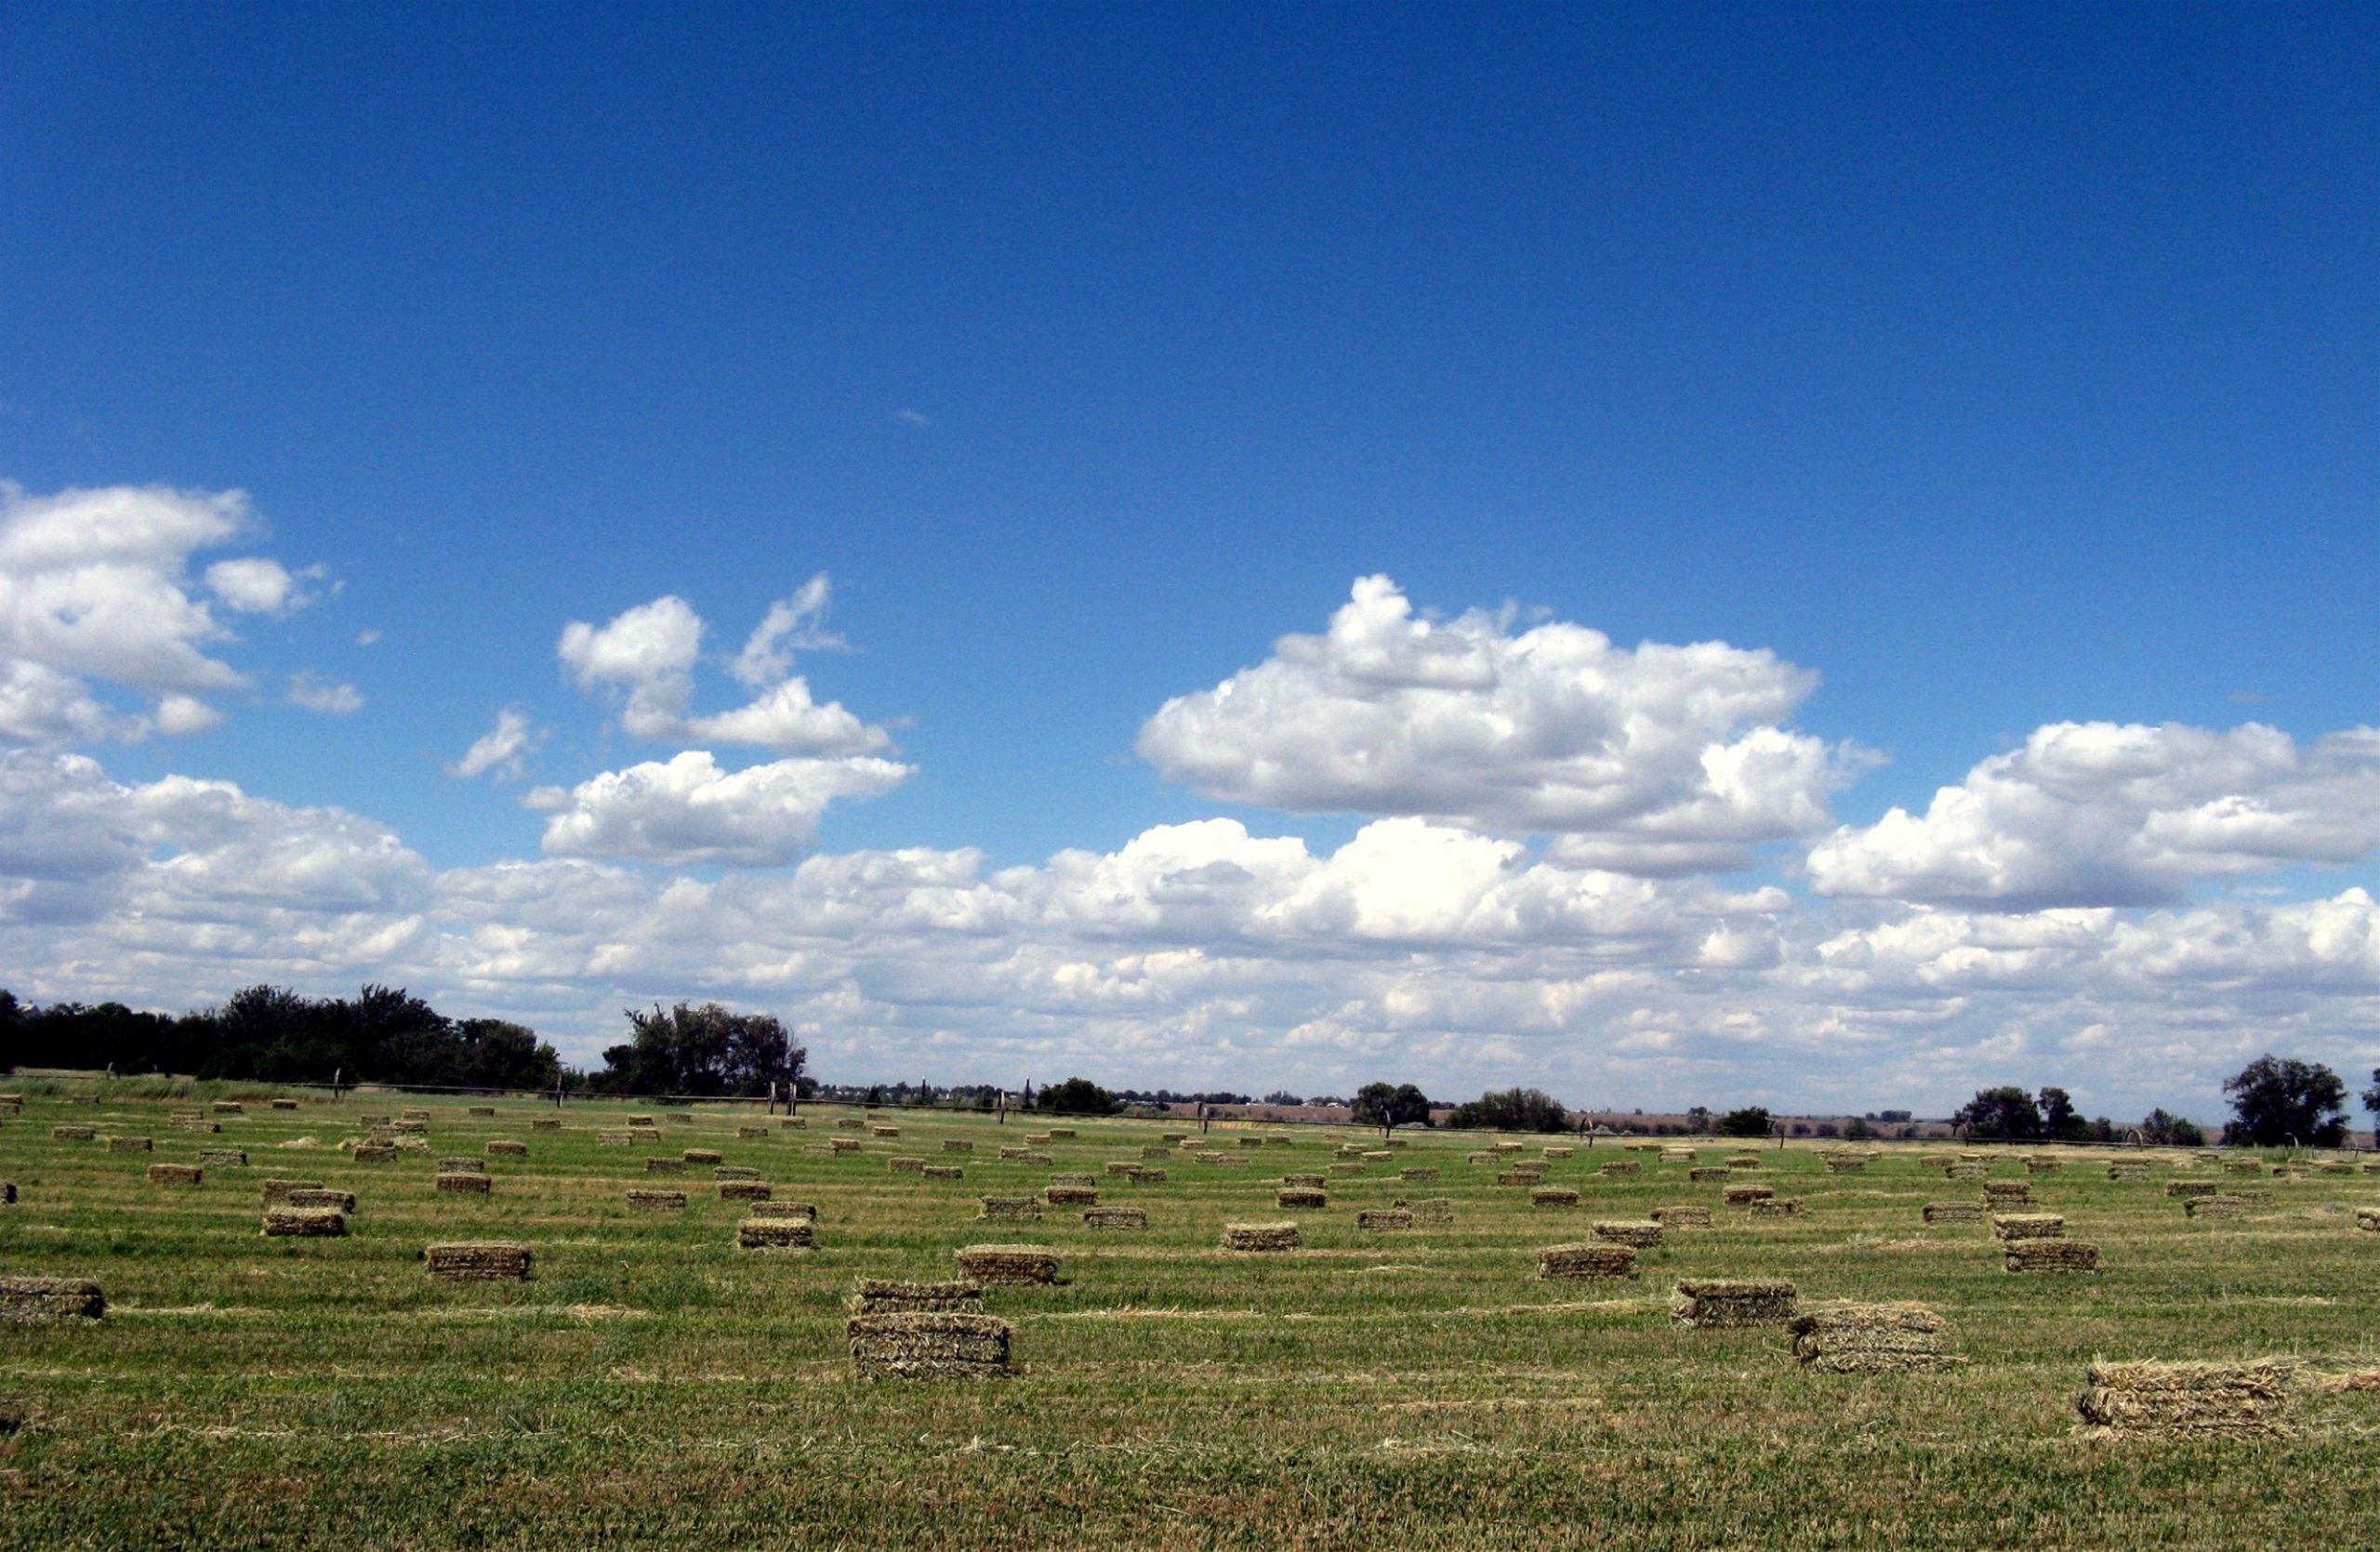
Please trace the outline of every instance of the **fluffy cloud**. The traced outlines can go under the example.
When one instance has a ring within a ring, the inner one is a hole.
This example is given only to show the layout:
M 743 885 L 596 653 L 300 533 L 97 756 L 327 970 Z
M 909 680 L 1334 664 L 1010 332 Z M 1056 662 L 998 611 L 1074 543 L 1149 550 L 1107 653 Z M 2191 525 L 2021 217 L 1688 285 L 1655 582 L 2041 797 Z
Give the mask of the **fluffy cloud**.
M 287 687 L 287 697 L 290 703 L 302 709 L 328 715 L 350 715 L 362 710 L 366 701 L 363 693 L 351 684 L 325 681 L 309 671 L 291 675 Z
M 1217 798 L 1292 811 L 1415 816 L 1497 832 L 1555 834 L 1565 862 L 1659 876 L 1741 867 L 1752 844 L 1813 833 L 1830 823 L 1828 793 L 1847 753 L 1779 727 L 1817 683 L 1817 675 L 1768 654 L 1715 643 L 1619 648 L 1594 630 L 1556 621 L 1514 633 L 1508 617 L 1474 611 L 1447 622 L 1420 617 L 1386 577 L 1361 578 L 1324 635 L 1281 637 L 1271 658 L 1206 691 L 1170 699 L 1142 728 L 1138 750 L 1166 776 Z
M 225 605 L 238 612 L 279 617 L 313 604 L 317 596 L 303 588 L 300 574 L 292 573 L 278 562 L 267 557 L 249 557 L 214 563 L 205 572 L 205 585 Z M 305 580 L 319 580 L 324 572 L 317 565 L 301 574 Z
M 829 586 L 822 574 L 791 597 L 774 604 L 731 667 L 735 675 L 759 692 L 747 705 L 726 712 L 694 716 L 690 710 L 706 623 L 686 601 L 670 594 L 626 611 L 601 627 L 575 620 L 565 627 L 556 648 L 569 680 L 580 688 L 620 697 L 622 727 L 632 736 L 655 741 L 732 743 L 769 749 L 782 754 L 816 758 L 888 754 L 893 744 L 884 728 L 866 723 L 838 702 L 816 703 L 801 677 L 787 677 L 794 647 L 841 643 L 822 630 Z
M 526 710 L 516 706 L 499 710 L 494 726 L 471 744 L 461 759 L 443 767 L 448 776 L 470 778 L 493 772 L 498 780 L 519 780 L 524 775 L 526 758 L 543 742 L 544 733 L 534 725 Z
M 723 771 L 707 750 L 687 750 L 666 762 L 648 763 L 597 776 L 562 795 L 549 788 L 531 793 L 532 805 L 550 811 L 542 842 L 547 855 L 653 862 L 675 866 L 772 867 L 789 862 L 813 842 L 819 816 L 834 799 L 870 796 L 888 789 L 911 774 L 908 766 L 867 756 L 835 760 L 787 759 L 735 772 Z
M 2003 909 L 2178 903 L 2193 880 L 2268 873 L 2303 865 L 2349 865 L 2368 858 L 2380 844 L 2380 729 L 2332 733 L 2302 748 L 2286 733 L 2253 723 L 2226 732 L 2173 724 L 2153 726 L 2065 723 L 2040 728 L 2020 749 L 1982 762 L 1959 787 L 1940 789 L 1922 818 L 1897 807 L 1872 827 L 1844 827 L 1810 851 L 1808 875 L 1819 893 Z
M 192 553 L 242 537 L 255 527 L 243 492 L 186 492 L 159 487 L 110 487 L 38 497 L 0 482 L 0 742 L 46 745 L 206 731 L 222 719 L 199 696 L 247 685 L 248 678 L 211 651 L 231 637 L 188 575 Z M 299 577 L 268 557 L 220 562 L 207 568 L 205 589 L 234 611 L 281 615 L 308 602 Z M 96 681 L 155 701 L 150 713 L 121 713 L 93 693 Z
M 2269 1042 L 2310 1058 L 2369 1068 L 2380 991 L 2380 909 L 2362 889 L 2300 904 L 1990 914 L 1858 904 L 1802 910 L 1776 888 L 1747 893 L 1561 866 L 1514 842 L 1410 818 L 1376 821 L 1329 853 L 1223 819 L 1155 828 L 1112 852 L 1064 851 L 1038 866 L 989 869 L 980 853 L 918 848 L 809 856 L 793 868 L 703 877 L 574 856 L 433 872 L 384 829 L 350 814 L 273 804 L 219 782 L 115 783 L 89 760 L 18 758 L 0 764 L 0 956 L 19 994 L 188 1006 L 260 978 L 326 991 L 383 978 L 459 1009 L 525 1018 L 588 1060 L 616 1035 L 617 1009 L 651 999 L 712 995 L 780 1013 L 836 1075 L 927 1074 L 952 1081 L 1086 1074 L 1183 1086 L 1349 1086 L 1385 1074 L 1460 1095 L 1492 1082 L 1542 1083 L 1575 1102 L 1950 1105 L 1983 1081 L 2066 1082 L 2093 1110 L 2135 1117 L 2154 1103 L 2215 1109 L 2218 1079 Z M 748 813 L 721 827 L 691 811 L 704 793 L 724 813 L 781 778 L 765 765 L 743 786 L 698 754 L 556 794 L 563 813 L 642 857 L 751 843 Z

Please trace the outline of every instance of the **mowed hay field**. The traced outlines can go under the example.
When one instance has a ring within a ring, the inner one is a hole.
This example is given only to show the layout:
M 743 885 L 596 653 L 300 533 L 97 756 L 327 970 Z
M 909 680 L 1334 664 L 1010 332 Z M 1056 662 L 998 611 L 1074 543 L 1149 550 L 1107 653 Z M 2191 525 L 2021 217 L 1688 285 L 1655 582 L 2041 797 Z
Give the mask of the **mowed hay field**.
M 1042 1163 L 998 1159 L 1032 1124 L 895 1114 L 896 1138 L 840 1128 L 823 1108 L 798 1132 L 725 1106 L 658 1120 L 660 1140 L 607 1145 L 628 1108 L 550 1106 L 431 1104 L 426 1147 L 377 1163 L 350 1158 L 361 1118 L 415 1103 L 371 1094 L 278 1112 L 255 1100 L 214 1134 L 177 1130 L 166 1105 L 31 1101 L 1 1124 L 0 1274 L 96 1278 L 110 1305 L 102 1320 L 1 1321 L 0 1545 L 43 1547 L 1017 1546 L 1124 1547 L 2238 1546 L 2368 1540 L 2380 1510 L 2380 1239 L 2353 1212 L 2380 1202 L 2380 1174 L 2238 1179 L 2173 1154 L 2125 1182 L 2083 1149 L 2048 1174 L 1996 1152 L 1990 1170 L 2100 1251 L 2096 1275 L 2011 1275 L 1990 1221 L 1924 1224 L 1923 1204 L 1983 1197 L 1897 1146 L 1852 1174 L 1808 1149 L 1763 1150 L 1760 1169 L 1690 1182 L 1742 1147 L 1702 1145 L 1691 1162 L 1604 1144 L 1546 1161 L 1540 1184 L 1576 1188 L 1577 1205 L 1537 1205 L 1509 1162 L 1468 1162 L 1486 1139 L 1426 1136 L 1337 1175 L 1339 1135 L 1307 1129 L 1259 1148 L 1217 1127 L 1214 1163 L 1142 1156 L 1171 1124 L 1077 1121 Z M 989 1289 L 987 1311 L 1013 1324 L 1013 1378 L 948 1381 L 860 1380 L 848 1360 L 843 1299 L 861 1277 L 951 1280 L 959 1247 L 988 1242 L 1055 1249 L 1062 1284 Z M 2233 1360 L 2294 1357 L 2294 1437 L 2215 1442 L 2109 1437 L 2082 1428 L 2075 1403 L 2092 1360 Z M 1805 1371 L 1784 1329 L 1689 1330 L 1668 1313 L 1678 1279 L 1791 1280 L 1805 1308 L 1827 1300 L 1912 1301 L 1943 1317 L 1950 1368 L 1900 1374 Z M 1627 1280 L 1540 1281 L 1538 1252 L 1670 1206 L 1709 1207 L 1712 1227 L 1667 1229 Z M 739 1250 L 747 1202 L 722 1199 L 710 1164 L 646 1173 L 695 1148 L 819 1208 L 813 1249 Z M 357 1198 L 345 1238 L 263 1238 L 265 1178 L 314 1178 Z M 1055 1174 L 1095 1175 L 1099 1205 L 1144 1208 L 1146 1229 L 1089 1229 L 1079 1206 L 1044 1208 L 1042 1222 L 978 1221 L 980 1198 L 1039 1196 Z M 448 1240 L 517 1240 L 536 1254 L 530 1281 L 432 1281 L 420 1253 Z M 2248 1215 L 2189 1218 L 2168 1181 L 2215 1178 L 2271 1194 Z M 1225 1224 L 1296 1222 L 1302 1249 L 1250 1254 L 1220 1247 Z M 1357 1213 L 1448 1198 L 1451 1221 L 1372 1233 Z M 146 1169 L 224 1147 L 249 1155 L 192 1185 L 152 1182 Z M 1758 1181 L 1803 1205 L 1790 1216 L 1724 1202 L 1725 1187 Z M 483 1158 L 487 1194 L 436 1189 L 441 1159 Z M 1325 1175 L 1327 1207 L 1279 1206 L 1289 1174 Z M 685 1190 L 683 1214 L 630 1210 L 630 1189 Z M 959 1180 L 893 1168 L 896 1156 L 964 1170 Z M 1162 1183 L 1108 1174 L 1117 1160 L 1166 1171 Z M 154 1137 L 153 1152 L 111 1150 L 109 1136 Z M 803 1151 L 839 1137 L 861 1149 L 829 1158 Z M 96 1127 L 95 1141 L 55 1139 L 53 1125 Z

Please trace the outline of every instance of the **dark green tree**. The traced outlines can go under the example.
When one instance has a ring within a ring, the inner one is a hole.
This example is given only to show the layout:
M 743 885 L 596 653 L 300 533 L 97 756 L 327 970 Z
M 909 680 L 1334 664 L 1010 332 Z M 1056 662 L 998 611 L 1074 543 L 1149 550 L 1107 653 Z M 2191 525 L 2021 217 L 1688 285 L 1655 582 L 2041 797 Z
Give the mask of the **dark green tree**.
M 1965 1127 L 1970 1139 L 2025 1140 L 2040 1137 L 2043 1121 L 2034 1096 L 2020 1087 L 2008 1085 L 1978 1091 L 1971 1101 L 1953 1114 L 1953 1122 Z
M 1750 1138 L 1769 1136 L 1773 1119 L 1765 1108 L 1753 1106 L 1729 1111 L 1719 1119 L 1713 1130 L 1721 1136 Z
M 2224 1140 L 2233 1146 L 2336 1147 L 2345 1138 L 2347 1090 L 2343 1081 L 2327 1067 L 2266 1054 L 2223 1084 L 2233 1109 L 2233 1121 L 2225 1128 Z
M 1430 1102 L 1418 1087 L 1410 1083 L 1395 1085 L 1377 1081 L 1359 1087 L 1353 1099 L 1352 1119 L 1356 1125 L 1377 1126 L 1385 1131 L 1407 1124 L 1429 1125 Z
M 2204 1133 L 2195 1122 L 2169 1112 L 2161 1107 L 2152 1109 L 2139 1126 L 2143 1140 L 2151 1146 L 2190 1147 L 2202 1147 L 2205 1144 Z
M 2088 1134 L 2088 1124 L 2075 1108 L 2069 1093 L 2061 1087 L 2044 1085 L 2038 1096 L 2043 1134 L 2049 1138 L 2070 1141 L 2082 1140 Z
M 656 1004 L 650 1013 L 628 1010 L 632 1039 L 605 1052 L 606 1069 L 599 1085 L 615 1092 L 702 1095 L 754 1095 L 765 1093 L 769 1084 L 798 1082 L 807 1059 L 806 1048 L 793 1044 L 779 1020 L 771 1015 L 738 1014 L 715 1002 L 695 1007 L 682 1002 L 667 1011 Z
M 1451 1127 L 1557 1134 L 1569 1129 L 1569 1118 L 1566 1106 L 1540 1089 L 1516 1088 L 1484 1093 L 1478 1099 L 1457 1106 L 1447 1119 Z
M 1037 1103 L 1040 1110 L 1061 1114 L 1103 1116 L 1115 1114 L 1122 1107 L 1113 1093 L 1089 1080 L 1076 1076 L 1047 1087 L 1041 1093 Z

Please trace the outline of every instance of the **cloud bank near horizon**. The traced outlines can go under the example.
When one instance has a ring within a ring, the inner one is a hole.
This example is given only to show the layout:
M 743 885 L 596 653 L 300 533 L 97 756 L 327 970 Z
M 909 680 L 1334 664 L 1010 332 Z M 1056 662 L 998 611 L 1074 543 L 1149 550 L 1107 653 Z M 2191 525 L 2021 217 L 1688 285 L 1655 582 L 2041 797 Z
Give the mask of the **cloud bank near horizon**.
M 1337 1089 L 1386 1074 L 1451 1095 L 1523 1081 L 1584 1104 L 1941 1105 L 1984 1081 L 2061 1081 L 2109 1114 L 2208 1097 L 2221 1076 L 2269 1045 L 2354 1069 L 2380 1055 L 2380 909 L 2366 888 L 2308 885 L 2307 869 L 2365 865 L 2380 846 L 2380 730 L 2347 728 L 2302 742 L 2275 728 L 2056 723 L 1910 811 L 1844 824 L 1833 803 L 1874 757 L 1793 726 L 1816 672 L 1726 642 L 1620 647 L 1585 626 L 1500 610 L 1432 617 L 1383 577 L 1361 577 L 1321 633 L 1283 635 L 1264 660 L 1150 714 L 1138 750 L 1164 776 L 1212 799 L 1285 814 L 1352 814 L 1361 828 L 1332 850 L 1237 817 L 1153 826 L 1120 846 L 1001 868 L 974 849 L 818 850 L 832 805 L 888 791 L 911 776 L 885 725 L 813 696 L 795 654 L 839 650 L 823 573 L 772 605 L 734 652 L 706 656 L 708 622 L 674 593 L 559 631 L 561 676 L 654 754 L 532 787 L 541 854 L 442 869 L 393 829 L 345 806 L 287 804 L 221 779 L 116 777 L 88 749 L 155 733 L 205 734 L 260 676 L 228 658 L 231 617 L 275 618 L 323 602 L 323 575 L 255 555 L 196 567 L 192 556 L 257 532 L 244 497 L 127 488 L 34 497 L 8 486 L 0 511 L 0 946 L 20 996 L 187 1007 L 261 979 L 323 991 L 399 982 L 452 1008 L 524 1018 L 585 1060 L 615 1037 L 620 1006 L 702 996 L 779 1013 L 831 1073 L 1017 1081 L 1077 1072 L 1144 1086 Z M 516 781 L 556 756 L 526 692 L 444 770 Z M 382 700 L 306 678 L 315 709 L 368 721 Z M 737 683 L 742 704 L 696 710 L 704 663 Z

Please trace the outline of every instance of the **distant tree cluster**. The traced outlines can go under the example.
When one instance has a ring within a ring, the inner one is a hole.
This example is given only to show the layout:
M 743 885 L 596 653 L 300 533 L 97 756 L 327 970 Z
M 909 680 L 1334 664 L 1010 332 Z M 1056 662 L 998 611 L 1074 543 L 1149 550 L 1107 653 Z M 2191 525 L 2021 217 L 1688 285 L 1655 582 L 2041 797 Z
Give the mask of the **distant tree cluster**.
M 719 1096 L 764 1094 L 775 1084 L 800 1086 L 807 1058 L 806 1048 L 794 1044 L 778 1018 L 765 1014 L 738 1014 L 714 1002 L 696 1006 L 682 1002 L 666 1010 L 657 1004 L 649 1012 L 628 1010 L 631 1040 L 605 1050 L 606 1068 L 588 1081 L 592 1089 L 619 1093 Z
M 1352 1120 L 1355 1124 L 1388 1129 L 1410 1124 L 1430 1125 L 1430 1101 L 1413 1083 L 1391 1084 L 1382 1081 L 1364 1085 L 1356 1091 L 1352 1107 Z
M 1732 1110 L 1720 1117 L 1713 1127 L 1717 1135 L 1729 1137 L 1749 1138 L 1769 1136 L 1773 1121 L 1770 1111 L 1763 1107 L 1753 1106 Z
M 1040 1110 L 1065 1115 L 1104 1116 L 1115 1114 L 1123 1108 L 1118 1096 L 1090 1080 L 1075 1076 L 1045 1088 L 1035 1102 L 1035 1108 Z
M 1567 1107 L 1540 1089 L 1516 1088 L 1484 1093 L 1479 1098 L 1457 1106 L 1447 1118 L 1447 1125 L 1459 1128 L 1542 1133 L 1567 1132 L 1570 1124 Z
M 2345 1109 L 2347 1094 L 2344 1081 L 2326 1066 L 2265 1055 L 2223 1084 L 2233 1109 L 2233 1121 L 2225 1128 L 2224 1142 L 2235 1146 L 2336 1147 L 2343 1142 L 2347 1124 Z
M 354 998 L 310 998 L 282 988 L 260 984 L 239 991 L 216 1007 L 177 1015 L 135 1011 L 119 1003 L 29 1005 L 0 990 L 0 1067 L 113 1068 L 121 1074 L 167 1073 L 258 1081 L 327 1081 L 337 1072 L 353 1081 L 486 1088 L 550 1088 L 565 1075 L 558 1053 L 526 1027 L 496 1018 L 453 1019 L 402 989 L 366 984 Z

